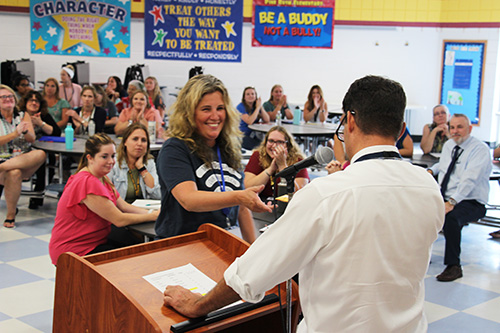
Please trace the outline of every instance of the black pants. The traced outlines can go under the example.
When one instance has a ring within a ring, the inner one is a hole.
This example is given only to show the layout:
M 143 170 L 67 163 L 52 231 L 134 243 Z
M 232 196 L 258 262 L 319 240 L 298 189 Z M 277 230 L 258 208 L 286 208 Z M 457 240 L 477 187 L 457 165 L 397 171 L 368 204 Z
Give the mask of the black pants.
M 486 212 L 485 206 L 475 200 L 463 200 L 455 206 L 453 210 L 446 214 L 444 226 L 443 230 L 446 241 L 444 263 L 446 265 L 460 265 L 461 241 L 461 230 L 464 225 L 469 222 L 475 221 L 485 216 Z
M 113 225 L 111 227 L 111 231 L 108 237 L 107 243 L 99 245 L 87 254 L 93 254 L 115 249 L 132 245 L 139 244 L 143 241 L 130 232 L 127 228 L 123 227 L 117 227 Z

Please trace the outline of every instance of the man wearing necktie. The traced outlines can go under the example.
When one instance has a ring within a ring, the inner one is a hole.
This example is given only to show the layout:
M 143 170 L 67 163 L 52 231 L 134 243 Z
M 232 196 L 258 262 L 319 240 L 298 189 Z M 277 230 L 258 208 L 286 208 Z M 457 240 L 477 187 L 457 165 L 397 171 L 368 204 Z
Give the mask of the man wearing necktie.
M 476 138 L 470 135 L 472 128 L 469 118 L 463 114 L 454 114 L 450 120 L 450 132 L 452 140 L 448 140 L 443 147 L 440 161 L 428 169 L 430 173 L 438 177 L 438 181 L 441 186 L 441 192 L 445 201 L 445 221 L 443 229 L 446 242 L 444 262 L 447 266 L 443 272 L 437 276 L 437 281 L 452 281 L 463 276 L 460 260 L 461 229 L 466 223 L 474 221 L 485 216 L 486 211 L 485 206 L 487 202 L 489 193 L 489 178 L 492 166 L 491 155 L 488 146 Z

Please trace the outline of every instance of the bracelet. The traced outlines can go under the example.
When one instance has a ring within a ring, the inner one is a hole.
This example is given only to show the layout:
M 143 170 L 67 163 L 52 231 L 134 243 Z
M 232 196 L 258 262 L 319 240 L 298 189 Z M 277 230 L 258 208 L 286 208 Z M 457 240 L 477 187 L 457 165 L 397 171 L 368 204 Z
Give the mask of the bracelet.
M 42 122 L 42 125 L 39 127 L 42 128 L 46 125 L 46 122 Z
M 141 173 L 145 171 L 147 171 L 146 167 L 144 166 L 139 169 L 138 170 L 139 173 Z
M 267 169 L 265 170 L 264 171 L 269 178 L 273 177 L 272 176 L 272 175 L 268 173 Z

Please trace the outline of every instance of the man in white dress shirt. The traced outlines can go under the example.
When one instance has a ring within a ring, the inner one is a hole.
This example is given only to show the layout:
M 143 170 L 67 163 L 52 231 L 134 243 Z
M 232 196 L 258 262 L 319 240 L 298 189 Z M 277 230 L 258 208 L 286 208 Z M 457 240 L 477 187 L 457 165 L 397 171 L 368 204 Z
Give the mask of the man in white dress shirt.
M 257 239 L 242 257 L 236 259 L 224 273 L 224 278 L 204 297 L 177 286 L 168 286 L 165 291 L 164 303 L 189 317 L 198 317 L 241 298 L 251 302 L 260 302 L 267 290 L 299 273 L 300 279 L 299 293 L 304 319 L 299 326 L 299 332 L 348 332 L 352 331 L 395 332 L 425 332 L 428 326 L 423 312 L 424 296 L 424 278 L 430 258 L 430 251 L 444 220 L 444 204 L 436 181 L 423 169 L 402 160 L 394 144 L 405 128 L 403 120 L 406 98 L 400 83 L 378 76 L 367 76 L 352 83 L 343 101 L 344 116 L 336 136 L 345 141 L 346 152 L 352 164 L 344 170 L 315 180 L 295 194 L 282 217 Z

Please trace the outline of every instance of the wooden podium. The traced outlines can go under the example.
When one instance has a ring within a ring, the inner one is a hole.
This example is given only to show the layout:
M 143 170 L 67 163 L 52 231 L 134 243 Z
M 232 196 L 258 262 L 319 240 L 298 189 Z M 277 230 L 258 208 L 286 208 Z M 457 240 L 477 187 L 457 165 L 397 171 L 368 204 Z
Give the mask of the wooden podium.
M 143 276 L 181 266 L 191 263 L 214 281 L 219 281 L 227 267 L 248 248 L 248 244 L 225 230 L 210 224 L 203 224 L 197 232 L 102 253 L 83 257 L 70 253 L 64 253 L 58 260 L 56 276 L 53 332 L 170 332 L 171 325 L 188 320 L 173 309 L 163 306 L 163 294 L 145 280 Z M 193 330 L 192 332 L 283 332 L 279 303 L 277 302 Z M 293 283 L 292 328 L 296 328 L 299 314 L 298 287 Z M 285 282 L 267 292 L 278 294 L 278 288 L 281 288 L 281 301 L 283 305 L 283 319 L 285 315 Z

